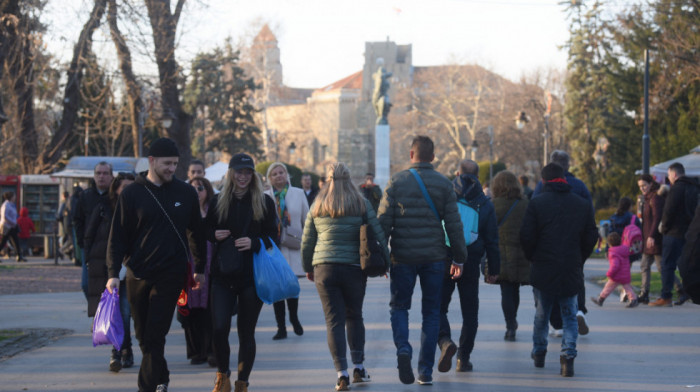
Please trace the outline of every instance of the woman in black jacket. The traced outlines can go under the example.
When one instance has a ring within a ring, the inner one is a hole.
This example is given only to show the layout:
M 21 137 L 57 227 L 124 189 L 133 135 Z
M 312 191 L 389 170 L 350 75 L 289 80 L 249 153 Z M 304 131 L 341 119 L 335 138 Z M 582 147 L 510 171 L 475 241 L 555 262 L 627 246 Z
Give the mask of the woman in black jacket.
M 229 169 L 224 179 L 223 189 L 210 203 L 205 223 L 208 239 L 217 243 L 218 253 L 224 241 L 231 237 L 240 256 L 240 268 L 230 273 L 222 273 L 217 255 L 213 258 L 211 268 L 211 298 L 210 307 L 212 314 L 214 352 L 218 368 L 214 392 L 227 392 L 231 390 L 229 362 L 230 348 L 228 341 L 234 304 L 238 302 L 237 330 L 239 339 L 238 372 L 237 379 L 234 384 L 236 392 L 246 392 L 250 373 L 252 369 L 256 354 L 255 329 L 262 304 L 256 292 L 253 271 L 253 254 L 261 249 L 261 238 L 267 247 L 271 246 L 270 239 L 276 240 L 277 231 L 275 205 L 273 200 L 263 193 L 262 182 L 255 172 L 253 159 L 248 155 L 240 153 L 233 156 L 229 164 Z M 201 262 L 195 266 L 195 281 L 199 284 L 203 283 L 205 263 Z
M 93 210 L 86 224 L 84 240 L 86 257 L 88 264 L 88 316 L 93 318 L 107 282 L 107 269 L 106 262 L 107 246 L 114 209 L 121 191 L 127 186 L 134 182 L 135 176 L 130 173 L 120 173 L 111 182 L 108 193 L 108 199 L 103 199 Z M 120 309 L 124 327 L 124 339 L 121 346 L 121 351 L 112 350 L 109 366 L 110 371 L 117 372 L 124 368 L 129 368 L 133 366 L 133 356 L 130 332 L 131 314 L 129 303 L 127 297 L 124 275 L 120 273 L 119 297 Z

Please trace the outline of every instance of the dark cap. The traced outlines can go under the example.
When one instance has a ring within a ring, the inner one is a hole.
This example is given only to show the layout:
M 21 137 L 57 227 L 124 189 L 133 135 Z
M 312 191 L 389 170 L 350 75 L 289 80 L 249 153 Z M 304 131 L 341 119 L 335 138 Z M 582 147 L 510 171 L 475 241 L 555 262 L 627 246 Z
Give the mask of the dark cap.
M 156 157 L 178 157 L 180 156 L 178 147 L 172 139 L 166 138 L 159 138 L 151 144 L 149 152 L 149 156 Z
M 254 161 L 252 157 L 244 153 L 238 153 L 232 157 L 229 163 L 229 169 L 239 170 L 242 169 L 247 168 L 255 170 Z
M 550 181 L 557 178 L 565 178 L 565 171 L 563 167 L 556 163 L 550 163 L 543 167 L 541 171 L 541 176 L 544 181 Z

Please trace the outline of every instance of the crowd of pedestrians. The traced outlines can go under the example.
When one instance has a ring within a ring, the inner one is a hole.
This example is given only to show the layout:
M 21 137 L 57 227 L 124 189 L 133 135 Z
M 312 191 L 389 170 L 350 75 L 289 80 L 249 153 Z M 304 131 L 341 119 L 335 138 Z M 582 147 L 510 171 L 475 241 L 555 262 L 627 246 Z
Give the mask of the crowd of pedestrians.
M 97 163 L 91 186 L 74 198 L 66 195 L 61 218 L 69 237 L 74 229 L 75 253 L 83 265 L 83 287 L 88 303 L 88 316 L 93 316 L 103 289 L 118 290 L 125 337 L 120 351 L 112 350 L 108 369 L 114 372 L 134 365 L 130 326 L 131 318 L 142 355 L 138 378 L 139 392 L 168 391 L 169 372 L 163 349 L 174 311 L 185 332 L 187 359 L 194 365 L 206 363 L 217 369 L 213 392 L 247 391 L 256 356 L 255 331 L 263 303 L 256 293 L 252 255 L 276 243 L 295 275 L 314 281 L 325 315 L 328 345 L 336 372 L 335 390 L 349 390 L 352 384 L 371 382 L 370 371 L 364 365 L 366 341 L 362 312 L 367 280 L 360 264 L 360 228 L 366 224 L 386 260 L 390 285 L 387 301 L 400 383 L 432 385 L 434 366 L 440 373 L 449 371 L 456 356 L 456 372 L 474 371 L 471 356 L 478 332 L 479 278 L 500 286 L 505 329 L 504 341 L 515 342 L 522 285 L 532 287 L 536 310 L 533 326 L 531 357 L 536 368 L 544 368 L 549 336 L 561 337 L 560 375 L 573 377 L 578 335 L 587 333 L 583 266 L 599 238 L 590 192 L 569 170 L 569 155 L 563 151 L 554 151 L 534 190 L 528 187 L 528 178 L 503 170 L 491 180 L 488 196 L 479 181 L 479 164 L 467 159 L 460 162 L 453 182 L 437 172 L 431 162 L 436 158 L 432 139 L 417 135 L 407 153 L 410 167 L 393 175 L 383 192 L 369 172 L 360 186 L 353 185 L 348 167 L 340 162 L 329 164 L 316 189 L 309 174 L 301 176 L 302 188 L 293 187 L 287 166 L 278 161 L 270 165 L 264 178 L 256 172 L 254 158 L 242 152 L 233 156 L 218 192 L 205 177 L 205 165 L 200 161 L 189 162 L 187 182 L 174 177 L 180 154 L 174 142 L 166 137 L 153 142 L 149 152 L 149 171 L 142 173 L 119 173 L 115 178 L 108 162 Z M 671 293 L 675 283 L 679 306 L 700 292 L 700 263 L 691 256 L 697 254 L 698 242 L 685 236 L 699 236 L 698 181 L 685 176 L 682 164 L 674 164 L 668 170 L 670 189 L 646 174 L 637 179 L 641 193 L 638 220 L 630 210 L 633 201 L 622 197 L 607 235 L 608 283 L 591 301 L 600 306 L 619 284 L 624 287 L 628 308 L 647 303 L 651 306 L 673 306 Z M 287 338 L 287 311 L 294 334 L 303 335 L 297 297 L 273 303 L 277 329 L 274 340 Z M 631 247 L 624 241 L 626 225 L 640 226 L 642 284 L 638 296 L 630 283 Z M 12 192 L 2 195 L 2 244 L 18 238 L 17 210 Z M 409 309 L 418 280 L 421 292 L 420 346 L 415 360 L 409 337 Z M 462 323 L 459 335 L 453 338 L 447 314 L 455 288 L 458 293 Z M 237 316 L 238 362 L 235 377 L 231 372 L 229 337 L 233 316 Z M 661 272 L 663 285 L 660 299 L 649 302 L 651 264 Z M 221 265 L 225 241 L 231 241 L 240 265 L 232 272 Z M 696 274 L 680 283 L 675 276 L 676 268 Z

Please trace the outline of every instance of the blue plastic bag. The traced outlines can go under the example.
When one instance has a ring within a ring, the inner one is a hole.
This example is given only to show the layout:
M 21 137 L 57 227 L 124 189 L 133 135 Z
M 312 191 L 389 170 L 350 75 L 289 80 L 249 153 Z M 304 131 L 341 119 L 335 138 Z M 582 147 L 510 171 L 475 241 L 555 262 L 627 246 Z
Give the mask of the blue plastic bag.
M 263 240 L 261 239 L 261 246 L 259 251 L 254 254 L 254 272 L 256 292 L 261 300 L 268 305 L 289 298 L 298 298 L 300 291 L 300 286 L 297 278 L 281 252 L 271 239 L 272 248 L 266 249 Z
M 115 288 L 111 294 L 106 288 L 97 307 L 93 323 L 93 346 L 112 344 L 117 351 L 120 351 L 124 335 L 124 328 L 120 310 L 118 289 Z

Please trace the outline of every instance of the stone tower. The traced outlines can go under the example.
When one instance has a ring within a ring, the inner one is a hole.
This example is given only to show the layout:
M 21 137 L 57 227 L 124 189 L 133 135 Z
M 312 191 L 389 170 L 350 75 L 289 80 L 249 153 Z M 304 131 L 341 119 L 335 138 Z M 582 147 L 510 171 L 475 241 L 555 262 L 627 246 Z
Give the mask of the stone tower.
M 270 88 L 282 86 L 283 75 L 282 72 L 282 66 L 280 60 L 280 52 L 277 39 L 266 23 L 253 41 L 251 52 L 255 75 L 252 76 L 263 83 L 269 83 Z

